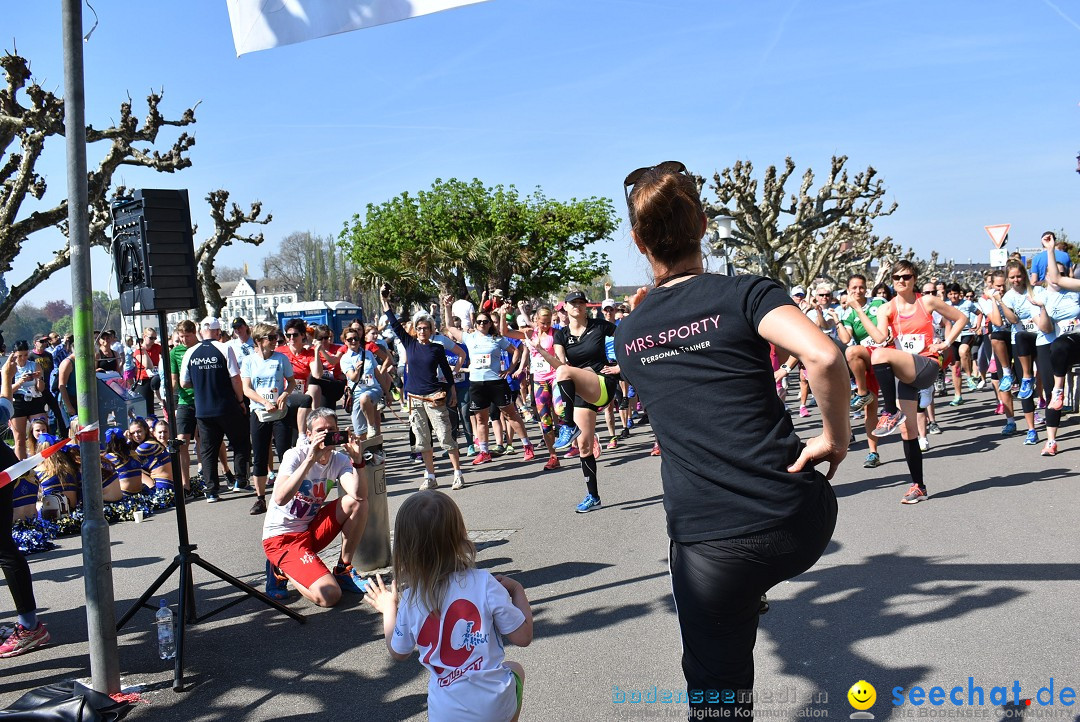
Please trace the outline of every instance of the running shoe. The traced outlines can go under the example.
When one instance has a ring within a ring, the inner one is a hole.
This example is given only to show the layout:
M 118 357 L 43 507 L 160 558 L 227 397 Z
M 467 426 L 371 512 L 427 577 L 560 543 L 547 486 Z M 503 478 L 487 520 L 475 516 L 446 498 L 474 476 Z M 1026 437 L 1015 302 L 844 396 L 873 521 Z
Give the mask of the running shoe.
M 1051 399 L 1047 407 L 1052 410 L 1060 410 L 1063 408 L 1064 390 L 1055 388 L 1052 392 Z
M 507 455 L 516 453 L 516 449 L 512 443 L 508 443 L 501 447 L 501 455 Z
M 1015 422 L 1013 419 L 1009 419 L 1003 427 L 1001 431 L 1001 435 L 1005 436 L 1009 436 L 1017 432 L 1017 427 Z
M 861 410 L 875 398 L 875 395 L 871 393 L 860 395 L 857 394 L 852 397 L 851 404 L 851 408 L 854 410 Z
M 637 422 L 638 425 L 644 425 L 649 424 L 649 418 L 647 413 L 643 413 L 640 417 Z
M 811 393 L 808 398 L 807 405 L 809 407 L 813 407 L 817 406 L 817 404 L 815 396 Z
M 363 595 L 367 593 L 369 581 L 363 578 L 363 576 L 350 565 L 339 565 L 335 567 L 333 573 L 334 577 L 342 591 L 350 593 Z
M 981 388 L 981 384 L 985 383 L 972 377 L 968 377 L 967 384 L 969 391 L 975 391 Z
M 491 446 L 489 452 L 490 456 L 494 458 L 501 457 L 504 453 L 504 446 L 496 444 Z
M 869 452 L 864 462 L 863 467 L 866 468 L 875 468 L 881 465 L 880 457 L 877 452 Z
M 493 461 L 490 453 L 485 451 L 480 451 L 475 457 L 472 462 L 472 465 L 479 465 Z
M 1024 442 L 1025 445 L 1037 445 L 1039 442 L 1037 431 L 1034 429 L 1029 429 L 1026 434 Z
M 453 482 L 451 488 L 454 491 L 463 489 L 465 487 L 465 483 L 463 475 L 461 472 L 456 472 L 454 476 Z
M 1005 409 L 1004 404 L 999 402 L 997 405 L 995 410 L 995 414 L 1004 414 Z
M 851 419 L 855 420 L 859 420 L 864 419 L 865 415 L 863 411 L 855 411 L 851 413 Z
M 533 446 L 529 445 L 524 447 L 523 454 L 523 461 L 532 461 L 535 457 L 535 451 Z
M 434 476 L 425 476 L 424 480 L 419 487 L 419 491 L 429 490 L 437 488 L 439 485 L 437 481 Z
M 576 508 L 576 512 L 581 513 L 586 513 L 602 505 L 599 498 L 592 496 L 591 494 L 587 494 L 584 499 Z
M 268 486 L 272 485 L 276 481 L 277 475 L 276 471 L 270 471 L 268 474 Z
M 799 413 L 800 417 L 809 417 L 810 413 L 807 406 L 800 406 Z
M 554 447 L 554 451 L 564 451 L 569 449 L 580 434 L 580 430 L 577 426 L 563 425 L 560 429 L 559 434 L 555 442 Z
M 946 387 L 945 380 L 940 373 L 938 377 L 934 384 L 935 395 L 945 395 L 946 391 Z
M 1047 406 L 1046 402 L 1044 398 L 1040 397 L 1038 400 L 1037 405 L 1037 409 L 1045 409 Z
M 916 484 L 912 484 L 909 488 L 907 492 L 903 497 L 901 501 L 902 504 L 915 504 L 927 498 L 927 494 L 925 489 Z
M 658 442 L 654 442 L 653 448 L 650 453 L 651 456 L 661 456 L 661 448 Z
M 921 452 L 925 452 L 929 451 L 930 447 L 928 439 L 925 437 L 920 437 L 918 440 L 918 445 Z
M 890 435 L 898 429 L 900 425 L 906 421 L 906 416 L 900 411 L 894 414 L 882 414 L 879 418 L 878 424 L 872 432 L 875 437 L 880 438 Z
M 280 601 L 288 598 L 287 583 L 287 577 L 275 566 L 268 560 L 266 562 L 266 571 L 265 594 L 272 599 Z
M 1039 411 L 1034 411 L 1033 418 L 1035 426 L 1039 426 L 1044 425 L 1044 421 L 1043 414 Z
M 467 458 L 471 458 L 477 455 L 477 448 L 474 444 L 470 444 L 466 450 L 466 454 Z
M 575 458 L 580 456 L 580 452 L 577 446 L 573 445 L 566 453 L 564 458 Z
M 1014 378 L 1011 373 L 1004 373 L 999 383 L 999 390 L 1003 392 L 1010 392 L 1014 383 Z
M 607 443 L 607 450 L 614 450 L 618 448 L 618 440 L 614 437 Z
M 985 388 L 987 384 L 987 381 L 985 377 L 980 377 L 976 385 L 975 390 L 981 390 Z
M 628 425 L 619 435 L 617 440 L 624 441 L 630 438 L 630 427 L 628 421 Z
M 412 463 L 416 464 L 417 463 L 422 463 L 422 455 L 419 453 L 416 453 L 412 454 Z
M 266 504 L 264 498 L 256 498 L 256 499 L 249 511 L 249 515 L 258 515 L 265 514 L 267 510 Z
M 0 646 L 0 658 L 8 658 L 18 656 L 48 644 L 50 640 L 50 635 L 45 625 L 40 621 L 35 629 L 28 629 L 17 623 L 15 629 Z
M 554 470 L 559 468 L 559 461 L 557 455 L 553 453 L 550 455 L 549 459 L 542 469 L 546 470 Z
M 949 402 L 949 406 L 956 407 L 961 406 L 965 401 L 962 396 L 955 396 L 953 400 Z
M 239 477 L 234 480 L 232 487 L 232 490 L 236 492 L 243 491 L 250 489 L 250 483 L 247 478 Z
M 938 435 L 942 434 L 943 432 L 937 422 L 932 421 L 927 424 L 927 430 L 929 434 Z
M 205 498 L 207 503 L 214 503 L 219 502 L 220 498 L 218 494 L 213 492 L 207 491 L 205 494 Z
M 1045 445 L 1041 453 L 1042 456 L 1055 456 L 1057 453 L 1057 445 L 1056 441 L 1047 440 Z
M 1017 398 L 1022 400 L 1031 398 L 1034 392 L 1034 378 L 1022 378 L 1019 389 L 1017 394 Z

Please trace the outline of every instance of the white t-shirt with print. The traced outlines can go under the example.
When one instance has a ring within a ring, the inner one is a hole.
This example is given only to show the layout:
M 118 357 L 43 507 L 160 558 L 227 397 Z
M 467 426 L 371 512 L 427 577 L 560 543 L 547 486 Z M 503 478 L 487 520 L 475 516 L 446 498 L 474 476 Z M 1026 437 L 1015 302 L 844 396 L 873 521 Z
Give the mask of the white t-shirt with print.
M 346 474 L 353 473 L 352 463 L 348 455 L 335 449 L 326 465 L 314 463 L 292 498 L 284 505 L 278 505 L 271 497 L 268 501 L 262 539 L 268 539 L 282 534 L 306 531 L 314 518 L 325 503 L 335 483 Z M 307 442 L 303 442 L 285 452 L 278 474 L 278 484 L 287 479 L 302 465 L 307 453 Z
M 502 635 L 512 633 L 525 622 L 525 615 L 512 604 L 509 594 L 487 571 L 471 569 L 451 575 L 440 614 L 431 613 L 413 593 L 413 589 L 405 589 L 401 596 L 391 646 L 399 654 L 408 654 L 419 647 L 420 661 L 431 673 L 428 690 L 428 713 L 430 721 L 509 720 L 517 709 L 516 687 L 512 671 L 504 665 Z

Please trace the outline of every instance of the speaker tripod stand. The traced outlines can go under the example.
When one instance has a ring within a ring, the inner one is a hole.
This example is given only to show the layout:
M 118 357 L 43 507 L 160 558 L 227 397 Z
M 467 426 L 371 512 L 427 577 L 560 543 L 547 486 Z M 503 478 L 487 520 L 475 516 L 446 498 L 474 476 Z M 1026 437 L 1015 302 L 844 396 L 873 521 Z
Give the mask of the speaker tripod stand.
M 169 449 L 172 469 L 179 548 L 177 556 L 118 621 L 117 630 L 121 629 L 141 608 L 154 609 L 148 602 L 178 568 L 180 594 L 177 621 L 176 647 L 173 689 L 180 692 L 183 688 L 184 660 L 186 645 L 186 625 L 204 621 L 243 601 L 247 597 L 239 597 L 201 615 L 197 614 L 191 567 L 196 566 L 237 589 L 301 623 L 307 621 L 300 614 L 203 559 L 196 553 L 197 545 L 191 543 L 188 530 L 184 491 L 180 474 L 181 468 L 179 459 L 171 374 L 164 373 L 165 398 L 164 402 L 171 434 Z M 157 311 L 159 327 L 164 332 L 166 322 L 165 311 Z

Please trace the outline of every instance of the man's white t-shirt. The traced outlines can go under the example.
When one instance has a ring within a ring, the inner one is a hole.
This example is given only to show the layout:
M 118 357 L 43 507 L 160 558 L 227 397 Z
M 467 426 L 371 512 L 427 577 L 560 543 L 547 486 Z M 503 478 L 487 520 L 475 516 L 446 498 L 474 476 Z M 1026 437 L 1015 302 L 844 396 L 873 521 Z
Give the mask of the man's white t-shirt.
M 467 299 L 458 299 L 452 303 L 451 308 L 452 315 L 461 319 L 463 329 L 467 329 L 472 327 L 472 320 L 475 315 L 475 306 Z
M 278 505 L 271 497 L 268 501 L 262 539 L 268 539 L 282 534 L 306 531 L 316 515 L 325 503 L 336 482 L 346 474 L 353 472 L 352 462 L 345 452 L 334 450 L 326 465 L 314 463 L 293 497 L 284 505 Z M 278 474 L 279 483 L 289 478 L 302 464 L 307 455 L 307 444 L 302 442 L 285 452 Z
M 419 647 L 421 663 L 431 672 L 428 691 L 428 717 L 434 722 L 445 720 L 460 721 L 510 720 L 517 708 L 516 687 L 512 671 L 504 665 L 502 635 L 512 633 L 525 622 L 525 615 L 512 604 L 509 594 L 487 571 L 472 569 L 451 575 L 440 613 L 431 613 L 408 587 L 402 593 L 390 646 L 399 654 L 408 654 Z

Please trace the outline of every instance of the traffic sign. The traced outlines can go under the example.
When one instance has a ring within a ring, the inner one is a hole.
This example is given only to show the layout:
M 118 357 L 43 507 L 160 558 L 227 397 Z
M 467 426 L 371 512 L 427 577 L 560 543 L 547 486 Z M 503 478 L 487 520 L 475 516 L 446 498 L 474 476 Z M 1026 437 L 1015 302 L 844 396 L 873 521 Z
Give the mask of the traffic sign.
M 988 225 L 983 227 L 991 238 L 996 247 L 1000 249 L 1004 245 L 1008 238 L 1008 234 L 1011 224 L 1000 224 L 996 225 Z

